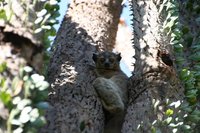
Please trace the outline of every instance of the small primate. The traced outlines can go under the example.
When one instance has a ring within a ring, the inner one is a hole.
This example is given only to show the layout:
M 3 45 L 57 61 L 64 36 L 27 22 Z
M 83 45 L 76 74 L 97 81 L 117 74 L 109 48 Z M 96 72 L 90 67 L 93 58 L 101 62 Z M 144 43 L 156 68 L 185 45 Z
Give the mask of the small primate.
M 109 113 L 110 114 L 105 114 L 105 116 L 109 116 L 109 118 L 104 118 L 106 119 L 104 133 L 120 133 L 121 131 L 122 126 L 124 118 L 125 110 L 127 102 L 127 86 L 128 78 L 121 70 L 119 64 L 120 64 L 121 56 L 122 55 L 111 52 L 106 51 L 98 54 L 93 54 L 93 59 L 96 65 L 95 69 L 98 77 L 94 80 L 93 85 L 98 95 L 105 110 L 105 113 Z

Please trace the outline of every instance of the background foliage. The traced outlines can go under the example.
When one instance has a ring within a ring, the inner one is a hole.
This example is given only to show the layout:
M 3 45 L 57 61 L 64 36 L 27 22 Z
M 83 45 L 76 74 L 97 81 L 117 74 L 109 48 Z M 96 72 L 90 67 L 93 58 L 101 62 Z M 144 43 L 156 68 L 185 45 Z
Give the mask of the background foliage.
M 39 130 L 46 122 L 44 115 L 45 111 L 49 106 L 46 101 L 48 94 L 48 89 L 49 85 L 44 76 L 36 73 L 32 67 L 26 66 L 21 66 L 20 70 L 18 75 L 14 77 L 11 83 L 5 78 L 7 74 L 8 70 L 7 68 L 7 64 L 3 62 L 0 66 L 0 76 L 1 74 L 0 81 L 0 108 L 3 113 L 0 113 L 0 123 L 6 128 L 5 130 L 9 133 L 13 132 L 14 133 L 19 133 L 23 132 L 30 133 L 35 133 L 39 132 Z M 31 26 L 32 34 L 38 35 L 42 35 L 42 44 L 44 47 L 46 52 L 44 62 L 48 63 L 49 59 L 49 54 L 47 50 L 50 46 L 51 42 L 49 39 L 49 36 L 56 36 L 56 31 L 53 25 L 58 24 L 57 18 L 59 15 L 59 6 L 58 4 L 59 0 L 35 0 L 30 4 L 29 2 L 21 0 L 20 3 L 23 8 L 25 12 L 25 19 L 22 19 L 25 27 L 28 27 L 28 20 Z M 15 15 L 11 8 L 8 12 L 4 7 L 5 5 L 12 6 L 13 1 L 7 0 L 0 0 L 0 19 L 4 21 L 7 24 L 9 24 L 12 17 Z M 37 11 L 33 10 L 37 8 Z
M 169 107 L 166 111 L 166 117 L 167 115 L 166 121 L 160 123 L 165 123 L 168 127 L 172 129 L 172 132 L 188 132 L 193 133 L 199 132 L 200 126 L 200 72 L 200 62 L 199 64 L 200 58 L 200 31 L 198 30 L 200 25 L 200 1 L 188 0 L 181 1 L 171 0 L 163 0 L 160 9 L 160 13 L 164 14 L 166 18 L 163 26 L 164 32 L 169 36 L 170 40 L 170 45 L 172 45 L 174 52 L 175 59 L 175 64 L 177 68 L 178 75 L 185 89 L 185 96 L 186 102 L 182 103 L 181 101 L 174 102 L 174 108 Z M 153 132 L 156 132 L 156 129 L 154 128 Z M 175 119 L 172 119 L 173 114 Z

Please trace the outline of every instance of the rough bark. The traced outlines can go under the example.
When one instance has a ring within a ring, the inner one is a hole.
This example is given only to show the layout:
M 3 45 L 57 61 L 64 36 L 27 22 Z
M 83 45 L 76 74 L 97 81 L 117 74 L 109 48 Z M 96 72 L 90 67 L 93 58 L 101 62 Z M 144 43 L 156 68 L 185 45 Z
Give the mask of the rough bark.
M 53 54 L 49 64 L 48 73 L 49 80 L 52 89 L 49 95 L 49 100 L 51 105 L 51 109 L 47 113 L 48 124 L 47 125 L 46 132 L 51 133 L 64 133 L 68 132 L 73 133 L 83 132 L 100 133 L 103 131 L 104 122 L 104 118 L 101 104 L 93 87 L 92 86 L 92 82 L 95 77 L 94 73 L 90 66 L 92 61 L 92 53 L 97 51 L 99 49 L 111 50 L 114 45 L 119 18 L 121 11 L 121 1 L 115 0 L 95 0 L 97 1 L 89 0 L 73 0 L 65 17 L 64 18 L 54 43 Z
M 33 43 L 36 45 L 41 45 L 43 36 L 43 32 L 42 32 L 35 34 L 34 35 L 34 30 L 39 27 L 35 25 L 34 22 L 36 20 L 37 16 L 36 17 L 36 12 L 41 10 L 43 7 L 44 2 L 34 2 L 31 0 L 21 1 L 23 0 L 13 0 L 11 1 L 5 0 L 4 4 L 5 3 L 6 3 L 3 7 L 4 10 L 6 10 L 7 18 L 5 19 L 0 19 L 0 27 L 4 27 L 4 32 L 11 32 L 20 36 L 28 39 Z
M 135 57 L 136 59 L 134 71 L 134 76 L 132 76 L 130 81 L 129 96 L 129 103 L 125 120 L 123 127 L 123 133 L 130 133 L 135 132 L 150 133 L 151 131 L 152 123 L 156 120 L 164 121 L 164 113 L 166 110 L 165 106 L 166 104 L 166 99 L 169 99 L 170 102 L 174 102 L 183 98 L 183 89 L 181 86 L 177 76 L 176 75 L 176 71 L 171 59 L 173 55 L 172 49 L 169 45 L 168 39 L 164 35 L 161 29 L 162 29 L 163 20 L 161 18 L 158 12 L 160 2 L 153 1 L 149 0 L 131 0 L 131 6 L 133 13 L 134 18 L 133 21 L 134 37 Z M 171 131 L 163 126 L 159 126 L 159 130 L 166 133 Z M 160 101 L 159 102 L 158 106 L 154 106 L 156 101 Z M 166 56 L 167 62 L 165 59 Z
M 34 34 L 34 28 L 38 28 L 34 25 L 34 22 L 37 17 L 35 12 L 41 9 L 43 5 L 42 5 L 41 1 L 36 4 L 31 6 L 32 2 L 31 0 L 24 2 L 16 0 L 11 0 L 13 1 L 5 1 L 6 4 L 3 7 L 7 15 L 7 19 L 0 18 L 0 22 L 1 42 L 0 47 L 1 51 L 5 51 L 0 54 L 1 61 L 0 63 L 4 62 L 4 61 L 8 62 L 8 66 L 11 71 L 16 71 L 15 76 L 19 69 L 18 58 L 23 58 L 25 62 L 20 65 L 26 64 L 29 64 L 39 72 L 41 72 L 43 63 L 43 47 L 42 45 L 43 33 L 41 32 L 37 34 Z M 15 66 L 14 68 L 12 64 L 17 64 L 16 68 Z M 12 69 L 16 69 L 17 70 L 12 70 Z M 27 10 L 27 6 L 29 7 Z

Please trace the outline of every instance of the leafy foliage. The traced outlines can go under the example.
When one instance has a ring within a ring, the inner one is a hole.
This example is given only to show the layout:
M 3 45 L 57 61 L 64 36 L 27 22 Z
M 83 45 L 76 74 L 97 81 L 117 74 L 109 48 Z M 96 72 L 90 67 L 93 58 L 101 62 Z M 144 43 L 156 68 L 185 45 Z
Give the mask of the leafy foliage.
M 58 20 L 56 20 L 58 16 L 59 17 L 60 16 L 59 11 L 58 13 L 59 7 L 58 2 L 60 2 L 60 0 L 49 0 L 51 1 L 46 1 L 44 4 L 44 8 L 40 11 L 36 13 L 37 17 L 37 18 L 34 22 L 35 25 L 39 25 L 38 28 L 35 29 L 35 32 L 36 34 L 43 31 L 44 33 L 44 43 L 46 44 L 45 47 L 47 48 L 49 47 L 51 42 L 50 41 L 48 38 L 50 36 L 55 36 L 56 34 L 56 30 L 53 26 L 53 25 L 58 24 Z
M 200 23 L 198 22 L 200 7 L 199 3 L 191 0 L 181 1 L 177 2 L 176 0 L 165 0 L 163 4 L 162 4 L 167 14 L 167 18 L 164 25 L 165 30 L 171 38 L 170 43 L 173 47 L 176 59 L 176 64 L 180 79 L 184 85 L 185 89 L 185 95 L 188 103 L 182 105 L 181 110 L 187 112 L 183 120 L 185 127 L 183 131 L 186 132 L 196 132 L 200 122 L 200 114 L 198 98 L 200 97 L 199 74 L 200 68 L 199 64 L 200 58 L 199 54 L 200 50 L 200 41 L 199 37 L 200 33 L 197 27 L 200 25 Z
M 33 34 L 35 38 L 39 39 L 44 48 L 45 56 L 44 54 L 45 62 L 46 63 L 47 63 L 49 59 L 49 51 L 47 50 L 50 46 L 52 41 L 48 38 L 51 36 L 55 36 L 56 34 L 56 30 L 53 25 L 60 23 L 57 19 L 60 15 L 58 11 L 59 7 L 58 2 L 59 4 L 60 0 L 34 0 L 33 2 L 29 1 L 20 0 L 16 3 L 19 3 L 16 6 L 17 9 L 17 6 L 21 6 L 22 17 L 20 19 L 22 22 L 24 28 L 32 34 Z M 12 1 L 8 0 L 4 0 L 0 1 L 0 20 L 3 20 L 3 23 L 10 24 L 12 19 L 10 19 L 16 15 L 18 17 L 12 9 L 14 4 L 16 4 Z
M 8 109 L 9 115 L 8 113 L 8 118 L 4 120 L 7 124 L 7 131 L 8 133 L 15 132 L 19 133 L 22 132 L 37 133 L 38 132 L 38 128 L 42 127 L 45 123 L 44 112 L 48 107 L 48 103 L 44 101 L 48 97 L 48 92 L 47 87 L 48 89 L 49 85 L 45 80 L 44 82 L 44 76 L 42 76 L 38 74 L 31 74 L 33 70 L 32 69 L 32 68 L 27 66 L 23 68 L 21 68 L 21 77 L 20 75 L 13 80 L 12 83 L 11 87 L 9 87 L 4 83 L 5 84 L 2 83 L 6 80 L 2 77 L 0 78 L 1 84 L 0 88 L 4 88 L 0 90 L 0 102 L 4 103 L 5 108 L 4 109 L 4 114 Z
M 155 99 L 152 101 L 154 110 L 158 118 L 151 124 L 151 132 L 156 133 L 162 132 L 162 129 L 166 129 L 166 131 L 175 133 L 178 132 L 182 133 L 183 132 L 190 133 L 194 132 L 199 132 L 200 124 L 200 82 L 199 74 L 200 68 L 199 64 L 200 58 L 200 33 L 199 29 L 200 23 L 200 14 L 199 16 L 200 10 L 200 1 L 190 0 L 164 0 L 160 1 L 153 1 L 156 5 L 160 14 L 161 21 L 164 17 L 163 30 L 165 36 L 170 39 L 170 44 L 174 50 L 175 60 L 176 65 L 179 77 L 182 82 L 182 84 L 185 89 L 185 97 L 186 101 L 170 101 L 166 100 L 166 104 L 161 107 L 159 105 L 160 101 Z M 165 114 L 159 114 L 160 110 L 157 109 L 160 108 L 163 110 L 160 112 L 165 112 Z M 142 126 L 139 124 L 138 129 Z
M 19 133 L 23 132 L 28 133 L 37 133 L 41 127 L 45 124 L 46 121 L 44 116 L 44 112 L 49 106 L 46 101 L 48 94 L 48 90 L 49 84 L 45 80 L 44 76 L 38 74 L 34 72 L 33 68 L 29 67 L 30 66 L 22 67 L 19 71 L 19 75 L 14 77 L 12 80 L 6 78 L 8 70 L 5 62 L 0 65 L 0 110 L 4 113 L 3 116 L 0 112 L 0 131 L 1 133 L 2 124 L 3 122 L 5 130 L 9 133 Z M 29 31 L 33 31 L 32 34 L 37 35 L 42 35 L 42 43 L 44 46 L 46 54 L 45 62 L 49 61 L 47 48 L 49 48 L 51 41 L 49 40 L 49 36 L 56 36 L 56 31 L 53 26 L 58 23 L 57 17 L 60 15 L 58 11 L 59 7 L 58 3 L 61 0 L 34 0 L 33 2 L 20 0 L 19 2 L 21 7 L 24 9 L 24 15 L 27 17 L 22 17 L 21 20 L 25 27 Z M 14 15 L 11 7 L 8 11 L 4 6 L 10 7 L 13 5 L 13 1 L 7 0 L 0 0 L 0 20 L 2 20 L 8 24 Z
M 181 107 L 182 101 L 178 101 L 170 103 L 169 99 L 166 99 L 165 108 L 165 113 L 162 119 L 158 119 L 153 122 L 152 125 L 152 133 L 154 133 L 161 132 L 160 127 L 164 127 L 166 128 L 168 132 L 172 132 L 174 133 L 178 132 L 182 132 L 186 129 L 192 128 L 188 125 L 184 124 L 184 120 L 183 113 L 181 109 Z M 155 111 L 159 112 L 158 109 L 161 108 L 158 103 L 160 102 L 158 100 L 154 100 L 153 102 Z M 157 115 L 159 115 L 158 113 Z

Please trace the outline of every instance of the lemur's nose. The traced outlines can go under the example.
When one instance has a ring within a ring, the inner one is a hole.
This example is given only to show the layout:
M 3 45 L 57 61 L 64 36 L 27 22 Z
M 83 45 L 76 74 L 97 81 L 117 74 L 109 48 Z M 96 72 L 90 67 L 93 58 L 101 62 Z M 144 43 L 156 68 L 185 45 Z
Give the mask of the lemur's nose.
M 107 62 L 104 64 L 105 68 L 109 68 L 110 66 L 111 65 Z

